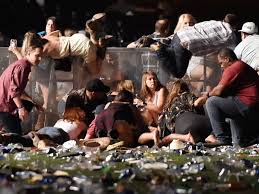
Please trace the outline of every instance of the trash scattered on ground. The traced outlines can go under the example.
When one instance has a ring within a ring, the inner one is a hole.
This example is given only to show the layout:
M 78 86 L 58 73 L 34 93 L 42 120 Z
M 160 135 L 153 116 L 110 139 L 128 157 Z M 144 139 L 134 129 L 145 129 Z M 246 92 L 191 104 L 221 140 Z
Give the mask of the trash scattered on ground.
M 108 193 L 118 193 L 122 194 L 131 193 L 152 193 L 156 194 L 161 193 L 191 194 L 198 193 L 220 193 L 218 192 L 230 193 L 237 191 L 249 193 L 259 193 L 259 156 L 258 149 L 259 145 L 255 145 L 249 149 L 245 149 L 228 146 L 223 146 L 210 149 L 204 147 L 202 143 L 195 145 L 188 144 L 180 142 L 173 150 L 171 146 L 160 148 L 149 148 L 145 146 L 129 149 L 122 147 L 124 142 L 119 142 L 108 146 L 106 150 L 98 149 L 93 149 L 94 146 L 77 145 L 76 141 L 69 141 L 55 148 L 49 147 L 41 150 L 25 148 L 18 144 L 10 144 L 7 146 L 0 146 L 0 193 L 79 193 L 86 194 L 95 193 L 99 194 Z

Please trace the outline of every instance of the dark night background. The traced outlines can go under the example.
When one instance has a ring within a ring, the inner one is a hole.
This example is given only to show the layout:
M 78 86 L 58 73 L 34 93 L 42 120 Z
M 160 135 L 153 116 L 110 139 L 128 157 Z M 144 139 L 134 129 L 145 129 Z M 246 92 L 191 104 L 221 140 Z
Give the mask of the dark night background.
M 114 32 L 120 38 L 122 43 L 120 46 L 125 46 L 127 43 L 132 41 L 144 34 L 149 34 L 153 32 L 155 20 L 161 15 L 166 16 L 172 20 L 172 28 L 174 28 L 179 15 L 187 12 L 193 14 L 199 22 L 212 19 L 221 20 L 226 13 L 234 13 L 238 15 L 240 20 L 240 26 L 247 21 L 254 21 L 258 26 L 259 22 L 259 0 L 46 0 L 41 5 L 35 0 L 0 0 L 0 31 L 8 38 L 17 38 L 20 44 L 24 33 L 29 30 L 41 31 L 45 29 L 46 19 L 50 16 L 55 15 L 59 20 L 61 31 L 64 27 L 71 26 L 79 30 L 84 29 L 85 22 L 92 17 L 95 13 L 102 12 L 107 12 L 110 20 L 110 25 Z M 122 2 L 124 6 L 118 6 Z M 3 44 L 0 46 L 8 46 Z

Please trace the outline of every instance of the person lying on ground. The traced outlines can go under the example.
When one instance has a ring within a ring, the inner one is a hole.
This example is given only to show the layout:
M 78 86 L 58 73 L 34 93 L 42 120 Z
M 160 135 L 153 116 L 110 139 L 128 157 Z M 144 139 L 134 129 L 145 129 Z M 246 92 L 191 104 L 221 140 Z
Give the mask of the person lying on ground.
M 84 111 L 78 107 L 75 107 L 66 109 L 63 118 L 57 121 L 53 127 L 46 127 L 42 128 L 37 131 L 33 131 L 23 136 L 18 134 L 12 133 L 4 133 L 0 135 L 0 143 L 6 145 L 10 143 L 21 143 L 23 146 L 30 147 L 34 146 L 42 148 L 49 145 L 53 146 L 58 144 L 62 144 L 69 140 L 78 140 L 79 135 L 88 128 L 84 121 L 86 116 Z

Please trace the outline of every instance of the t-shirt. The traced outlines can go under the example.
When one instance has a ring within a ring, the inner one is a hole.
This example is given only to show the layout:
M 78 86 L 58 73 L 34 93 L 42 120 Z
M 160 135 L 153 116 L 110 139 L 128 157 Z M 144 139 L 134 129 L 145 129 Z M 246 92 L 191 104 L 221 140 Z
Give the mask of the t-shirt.
M 238 58 L 239 59 L 243 61 L 249 65 L 257 71 L 259 71 L 259 35 L 249 35 L 242 41 L 237 45 L 234 51 Z
M 224 86 L 223 94 L 225 92 L 232 96 L 237 96 L 240 100 L 240 101 L 249 106 L 255 104 L 259 102 L 259 77 L 256 71 L 251 67 L 245 63 L 241 61 L 237 61 L 225 69 L 222 75 L 222 77 L 219 83 L 220 84 Z

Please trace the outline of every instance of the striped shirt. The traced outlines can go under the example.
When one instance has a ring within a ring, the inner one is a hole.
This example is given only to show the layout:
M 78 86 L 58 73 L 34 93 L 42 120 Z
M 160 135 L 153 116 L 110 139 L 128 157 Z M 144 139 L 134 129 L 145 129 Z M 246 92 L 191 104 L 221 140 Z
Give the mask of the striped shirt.
M 177 32 L 177 36 L 178 36 L 182 44 L 195 56 L 200 56 L 208 54 L 217 51 L 222 48 L 228 47 L 233 49 L 235 47 L 236 43 L 236 36 L 230 25 L 227 23 L 222 21 L 218 21 L 210 20 L 212 21 L 207 21 L 198 23 L 193 26 L 187 27 L 182 30 L 183 31 Z

